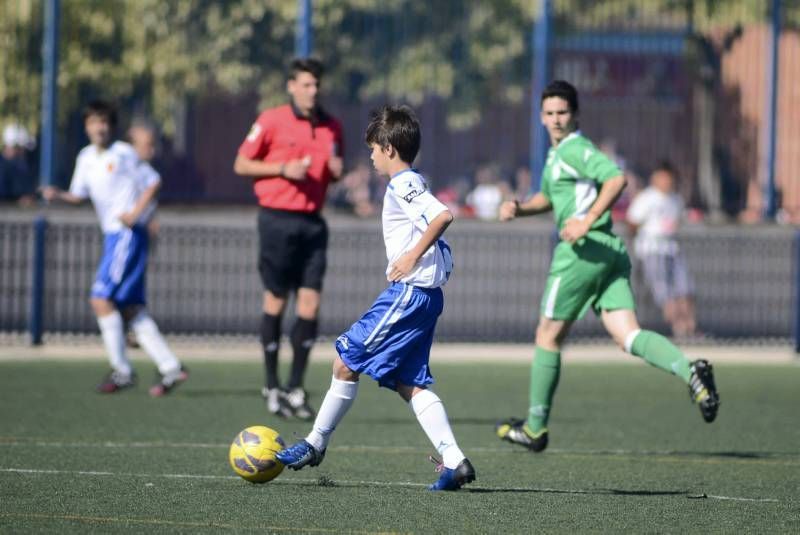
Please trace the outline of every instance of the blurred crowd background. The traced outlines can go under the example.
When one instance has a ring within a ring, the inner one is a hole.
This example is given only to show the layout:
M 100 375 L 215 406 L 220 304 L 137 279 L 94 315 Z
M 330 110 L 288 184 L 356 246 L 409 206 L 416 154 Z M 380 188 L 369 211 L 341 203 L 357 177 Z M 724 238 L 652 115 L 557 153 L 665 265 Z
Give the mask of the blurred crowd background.
M 312 8 L 307 35 L 311 51 L 328 66 L 324 82 L 325 105 L 344 121 L 347 176 L 331 193 L 334 209 L 368 218 L 378 213 L 384 185 L 372 172 L 361 137 L 371 109 L 388 101 L 409 103 L 419 111 L 424 129 L 419 168 L 429 177 L 436 192 L 464 217 L 492 218 L 498 198 L 524 195 L 538 186 L 538 170 L 531 174 L 536 126 L 531 121 L 531 93 L 537 67 L 547 69 L 547 78 L 564 78 L 576 84 L 582 96 L 581 128 L 630 174 L 632 195 L 659 161 L 668 160 L 677 169 L 678 189 L 694 219 L 800 222 L 800 60 L 800 2 L 793 0 L 462 0 L 424 1 L 320 0 L 306 3 Z M 122 109 L 122 126 L 140 116 L 161 126 L 157 166 L 165 179 L 162 203 L 250 204 L 251 185 L 231 172 L 235 151 L 259 108 L 285 102 L 284 67 L 296 50 L 298 18 L 304 2 L 295 0 L 137 0 L 77 0 L 61 2 L 59 24 L 58 115 L 54 182 L 66 187 L 77 150 L 86 143 L 80 118 L 80 106 L 93 97 L 112 98 Z M 43 0 L 0 0 L 0 124 L 4 125 L 2 197 L 29 204 L 37 184 L 42 80 Z M 773 32 L 777 22 L 777 72 L 770 73 Z M 763 196 L 773 182 L 776 213 L 769 213 Z M 547 44 L 546 62 L 537 63 L 535 42 Z

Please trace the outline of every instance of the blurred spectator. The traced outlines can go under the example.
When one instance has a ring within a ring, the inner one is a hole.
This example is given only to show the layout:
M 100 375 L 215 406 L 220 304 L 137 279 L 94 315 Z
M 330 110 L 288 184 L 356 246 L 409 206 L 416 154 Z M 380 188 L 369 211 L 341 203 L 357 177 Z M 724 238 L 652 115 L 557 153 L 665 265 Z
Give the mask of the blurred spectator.
M 10 124 L 3 129 L 2 139 L 3 145 L 0 155 L 0 199 L 17 201 L 21 205 L 28 206 L 33 204 L 35 200 L 35 193 L 37 186 L 33 170 L 29 162 L 29 152 L 35 148 L 36 144 L 35 140 L 22 125 Z
M 460 176 L 446 183 L 446 185 L 435 192 L 436 198 L 445 205 L 452 214 L 457 217 L 468 218 L 474 217 L 474 210 L 469 206 L 465 205 L 466 199 L 471 187 L 471 182 L 469 178 L 464 176 Z
M 476 184 L 473 190 L 467 195 L 466 202 L 474 211 L 476 217 L 483 220 L 497 220 L 499 213 L 499 208 L 504 199 L 510 195 L 510 187 L 501 179 L 498 166 L 494 164 L 488 164 L 478 168 L 475 178 Z
M 641 260 L 646 281 L 650 287 L 655 301 L 661 307 L 663 316 L 671 328 L 673 335 L 680 337 L 689 337 L 697 334 L 693 296 L 693 283 L 675 237 L 684 213 L 684 202 L 675 191 L 675 170 L 667 163 L 661 163 L 650 176 L 650 185 L 633 199 L 627 214 L 627 220 L 635 237 L 635 255 Z
M 606 138 L 599 144 L 598 148 L 618 166 L 622 170 L 627 182 L 627 186 L 612 207 L 612 220 L 615 222 L 625 221 L 627 212 L 632 200 L 641 189 L 641 179 L 629 169 L 626 158 L 618 151 L 616 140 L 610 138 Z
M 525 165 L 521 165 L 516 169 L 514 177 L 514 194 L 516 199 L 523 200 L 530 196 L 532 192 L 531 189 L 533 185 L 532 180 L 532 175 L 529 167 Z
M 360 160 L 353 169 L 344 175 L 341 180 L 331 188 L 331 202 L 334 206 L 352 211 L 356 216 L 364 218 L 375 216 L 380 210 L 380 200 L 385 192 L 386 184 L 382 179 L 374 175 L 368 161 Z

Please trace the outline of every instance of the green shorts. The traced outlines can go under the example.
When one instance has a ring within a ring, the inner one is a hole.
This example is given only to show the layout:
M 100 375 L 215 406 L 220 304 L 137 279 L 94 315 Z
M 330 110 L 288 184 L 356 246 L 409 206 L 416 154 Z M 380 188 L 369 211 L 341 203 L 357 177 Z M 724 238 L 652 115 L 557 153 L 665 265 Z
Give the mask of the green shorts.
M 622 238 L 608 233 L 593 231 L 573 245 L 563 241 L 556 247 L 541 304 L 541 314 L 549 319 L 573 321 L 582 318 L 590 305 L 598 315 L 603 310 L 636 309 L 630 282 L 631 263 Z

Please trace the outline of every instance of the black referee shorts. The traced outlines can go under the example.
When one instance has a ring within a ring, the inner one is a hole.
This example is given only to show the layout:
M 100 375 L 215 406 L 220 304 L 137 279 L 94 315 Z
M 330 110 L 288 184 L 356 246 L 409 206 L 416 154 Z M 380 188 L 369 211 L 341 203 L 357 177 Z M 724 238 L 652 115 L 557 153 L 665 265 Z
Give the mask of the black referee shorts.
M 259 246 L 259 270 L 264 288 L 279 297 L 284 297 L 291 291 L 301 287 L 321 291 L 327 263 L 326 255 L 328 240 L 328 226 L 320 215 L 277 210 L 261 207 L 258 216 Z

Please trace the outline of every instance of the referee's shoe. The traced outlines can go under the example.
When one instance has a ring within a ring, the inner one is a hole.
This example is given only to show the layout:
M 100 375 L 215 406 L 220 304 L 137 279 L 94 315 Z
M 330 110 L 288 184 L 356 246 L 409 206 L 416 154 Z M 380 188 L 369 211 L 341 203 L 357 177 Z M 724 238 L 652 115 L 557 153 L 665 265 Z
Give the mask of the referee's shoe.
M 268 411 L 272 414 L 282 418 L 290 418 L 293 414 L 292 410 L 289 406 L 284 391 L 278 387 L 270 389 L 265 386 L 262 389 L 262 397 L 264 398 L 266 405 Z
M 315 418 L 315 412 L 309 404 L 306 391 L 301 387 L 296 387 L 285 392 L 285 399 L 294 416 L 300 420 L 309 421 Z

